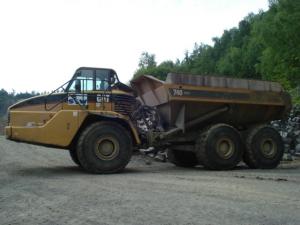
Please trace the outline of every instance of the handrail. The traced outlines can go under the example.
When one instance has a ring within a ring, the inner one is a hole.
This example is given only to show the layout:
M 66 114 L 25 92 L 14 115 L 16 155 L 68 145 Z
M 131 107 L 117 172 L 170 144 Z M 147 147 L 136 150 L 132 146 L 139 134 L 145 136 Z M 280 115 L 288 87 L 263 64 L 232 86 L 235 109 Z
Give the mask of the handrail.
M 65 92 L 65 88 L 62 88 L 71 81 L 72 81 L 72 79 L 66 82 L 62 85 L 60 86 L 56 89 L 46 96 L 45 95 L 44 103 L 44 107 L 46 111 L 49 111 L 56 107 L 57 105 L 61 104 L 68 96 L 68 92 L 66 92 L 67 96 L 67 97 L 63 98 L 63 99 L 53 106 L 49 108 L 47 108 L 47 98 L 55 93 L 57 93 L 59 89 L 63 89 L 64 93 Z
M 68 91 L 63 87 L 75 79 L 70 79 L 72 80 L 69 80 L 46 96 L 45 97 L 44 103 L 44 107 L 46 111 L 49 111 L 56 107 L 70 97 L 84 110 L 86 110 L 86 106 L 80 103 L 76 97 L 78 95 L 85 95 L 85 89 L 81 90 L 81 93 L 75 93 Z M 59 92 L 57 91 L 59 90 L 62 89 L 64 94 L 66 94 L 67 95 L 58 102 L 56 104 L 49 108 L 47 108 L 47 98 L 52 95 Z M 104 107 L 104 99 L 106 94 L 110 94 L 111 92 L 111 88 L 109 87 L 107 87 L 102 95 L 102 107 Z M 76 79 L 79 80 L 89 80 L 87 79 Z

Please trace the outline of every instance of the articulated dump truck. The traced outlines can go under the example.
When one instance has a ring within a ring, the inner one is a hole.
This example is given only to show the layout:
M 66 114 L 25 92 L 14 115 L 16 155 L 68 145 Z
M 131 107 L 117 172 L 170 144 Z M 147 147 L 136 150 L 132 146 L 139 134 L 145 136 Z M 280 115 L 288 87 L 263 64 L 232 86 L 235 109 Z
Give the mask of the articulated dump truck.
M 6 137 L 11 140 L 56 147 L 68 150 L 73 161 L 85 170 L 92 173 L 113 173 L 122 171 L 129 162 L 134 150 L 147 149 L 153 154 L 166 150 L 169 161 L 177 166 L 190 167 L 201 165 L 208 169 L 217 170 L 226 170 L 234 168 L 242 160 L 251 168 L 269 169 L 277 167 L 282 157 L 284 150 L 283 142 L 279 133 L 267 124 L 271 121 L 281 119 L 291 110 L 291 101 L 289 96 L 278 83 L 263 81 L 229 78 L 225 77 L 178 74 L 169 73 L 164 82 L 148 75 L 140 76 L 132 81 L 130 87 L 120 82 L 115 71 L 110 69 L 82 67 L 77 69 L 72 79 L 48 95 L 32 97 L 12 105 L 8 110 L 8 125 L 5 129 Z

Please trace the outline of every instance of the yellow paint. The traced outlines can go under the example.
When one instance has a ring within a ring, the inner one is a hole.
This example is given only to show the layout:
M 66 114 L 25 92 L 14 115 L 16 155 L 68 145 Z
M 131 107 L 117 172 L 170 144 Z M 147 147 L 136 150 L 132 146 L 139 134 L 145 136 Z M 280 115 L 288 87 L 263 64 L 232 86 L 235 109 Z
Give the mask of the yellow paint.
M 62 110 L 57 113 L 42 126 L 32 124 L 28 124 L 25 126 L 19 126 L 11 125 L 11 137 L 12 139 L 25 141 L 44 144 L 49 144 L 64 147 L 68 146 L 70 144 L 78 129 L 87 114 L 87 112 L 85 116 L 81 114 L 82 115 L 74 116 L 73 113 L 75 111 L 66 110 Z M 35 115 L 39 115 L 36 112 Z M 24 114 L 29 114 L 25 112 Z M 20 118 L 22 116 L 19 114 Z
M 38 111 L 39 112 L 31 111 L 11 111 L 10 113 L 11 117 L 10 126 L 6 127 L 6 136 L 11 139 L 29 142 L 44 144 L 49 144 L 58 146 L 63 147 L 67 147 L 71 142 L 75 136 L 80 127 L 86 118 L 90 113 L 95 114 L 101 116 L 108 116 L 113 119 L 115 117 L 123 120 L 128 123 L 134 136 L 135 142 L 140 145 L 140 140 L 137 132 L 135 128 L 131 123 L 128 118 L 122 115 L 115 112 L 106 111 L 90 110 L 62 110 L 56 113 L 52 112 Z
M 41 111 L 11 111 L 10 114 L 10 123 L 14 125 L 15 126 L 27 126 L 29 122 L 36 126 L 41 126 L 45 124 L 48 121 L 56 114 L 55 112 Z
M 17 103 L 9 108 L 9 115 L 10 119 L 9 124 L 5 129 L 6 137 L 15 140 L 23 141 L 42 144 L 47 144 L 62 147 L 68 147 L 77 133 L 87 116 L 91 114 L 107 117 L 113 120 L 116 118 L 121 119 L 127 123 L 131 130 L 135 143 L 140 144 L 141 142 L 139 138 L 138 133 L 128 117 L 113 111 L 115 105 L 111 102 L 98 103 L 89 101 L 87 106 L 73 105 L 69 105 L 66 101 L 48 103 L 47 107 L 51 111 L 45 110 L 45 103 L 35 104 L 22 104 L 29 100 L 38 98 L 42 98 L 45 96 L 36 96 L 18 103 Z M 112 94 L 133 95 L 120 90 L 112 90 L 112 92 L 96 91 L 87 92 L 83 94 Z M 52 95 L 60 95 L 60 93 Z
M 6 138 L 10 138 L 11 136 L 11 127 L 10 126 L 6 126 L 5 129 L 5 134 Z

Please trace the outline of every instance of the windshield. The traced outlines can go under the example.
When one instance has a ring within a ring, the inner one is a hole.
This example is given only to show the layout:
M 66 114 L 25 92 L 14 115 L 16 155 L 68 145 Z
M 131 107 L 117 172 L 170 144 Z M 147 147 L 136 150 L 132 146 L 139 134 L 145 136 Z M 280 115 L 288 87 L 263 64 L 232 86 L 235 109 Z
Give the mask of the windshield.
M 81 69 L 77 71 L 69 85 L 70 86 L 66 89 L 70 92 L 92 91 L 107 90 L 117 81 L 116 76 L 117 76 L 112 70 L 106 69 Z

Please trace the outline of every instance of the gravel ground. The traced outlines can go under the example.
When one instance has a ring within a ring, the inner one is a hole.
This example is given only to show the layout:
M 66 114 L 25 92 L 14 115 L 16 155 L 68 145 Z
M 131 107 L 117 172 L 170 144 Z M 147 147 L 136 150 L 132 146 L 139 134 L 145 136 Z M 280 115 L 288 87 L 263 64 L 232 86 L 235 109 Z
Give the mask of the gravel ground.
M 0 225 L 14 224 L 114 224 L 161 224 L 165 225 L 182 224 L 214 224 L 231 225 L 238 224 L 245 225 L 260 224 L 269 225 L 300 224 L 300 162 L 294 162 L 282 165 L 276 170 L 251 170 L 242 165 L 233 171 L 207 171 L 200 167 L 192 169 L 177 168 L 169 163 L 161 163 L 153 161 L 149 166 L 142 156 L 134 156 L 124 173 L 111 175 L 95 175 L 87 174 L 73 164 L 70 159 L 67 151 L 11 142 L 0 137 Z

